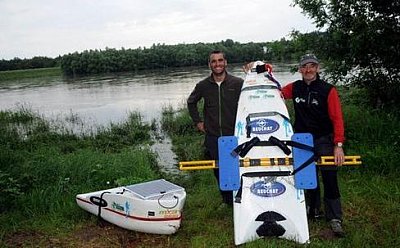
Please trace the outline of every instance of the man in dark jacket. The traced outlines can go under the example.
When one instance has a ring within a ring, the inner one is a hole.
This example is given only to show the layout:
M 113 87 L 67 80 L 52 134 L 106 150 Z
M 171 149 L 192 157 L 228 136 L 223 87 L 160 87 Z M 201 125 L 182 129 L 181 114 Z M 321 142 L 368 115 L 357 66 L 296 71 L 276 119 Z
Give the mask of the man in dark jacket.
M 198 83 L 188 98 L 187 103 L 189 113 L 198 130 L 206 134 L 204 143 L 205 149 L 205 159 L 214 160 L 218 160 L 218 138 L 221 136 L 229 136 L 234 135 L 235 123 L 238 101 L 243 83 L 243 79 L 228 74 L 226 70 L 227 62 L 225 55 L 222 51 L 212 51 L 209 56 L 209 66 L 211 70 L 211 75 Z M 232 191 L 220 191 L 224 203 L 231 205 L 233 204 Z M 198 103 L 202 98 L 204 102 L 203 114 L 204 120 L 201 119 L 198 107 Z M 219 182 L 219 172 L 217 168 L 214 173 Z
M 344 158 L 343 143 L 345 139 L 344 132 L 344 124 L 343 120 L 340 100 L 336 88 L 332 85 L 320 79 L 319 74 L 320 69 L 318 60 L 313 54 L 307 54 L 300 59 L 299 71 L 302 75 L 302 80 L 298 80 L 285 86 L 282 90 L 283 96 L 287 99 L 293 99 L 295 114 L 295 121 L 294 126 L 295 132 L 304 133 L 311 133 L 314 138 L 315 155 L 318 157 L 323 156 L 334 156 L 335 164 L 339 166 L 343 164 Z M 324 186 L 324 200 L 325 218 L 329 223 L 334 233 L 338 236 L 343 236 L 344 232 L 342 226 L 342 212 L 338 182 L 337 177 L 337 167 L 329 168 L 321 168 L 320 169 Z M 314 218 L 319 217 L 320 211 L 320 189 L 319 184 L 315 190 L 306 190 L 306 199 L 309 218 Z

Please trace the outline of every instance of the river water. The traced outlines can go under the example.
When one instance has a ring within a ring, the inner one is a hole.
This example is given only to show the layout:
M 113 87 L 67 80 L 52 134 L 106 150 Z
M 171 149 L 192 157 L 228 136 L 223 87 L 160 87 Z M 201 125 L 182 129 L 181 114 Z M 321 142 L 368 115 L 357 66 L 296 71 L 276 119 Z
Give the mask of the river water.
M 171 106 L 176 109 L 185 106 L 185 101 L 197 82 L 208 76 L 210 72 L 207 67 L 198 67 L 194 68 L 177 68 L 165 70 L 147 71 L 136 73 L 124 73 L 108 75 L 100 75 L 76 78 L 48 77 L 0 82 L 0 110 L 7 110 L 18 109 L 22 107 L 32 110 L 49 119 L 62 121 L 69 120 L 80 120 L 82 131 L 89 130 L 98 126 L 107 126 L 110 122 L 114 123 L 124 121 L 127 117 L 128 112 L 136 111 L 141 113 L 144 122 L 150 122 L 154 119 L 159 121 L 163 107 Z M 174 163 L 173 156 L 170 151 L 170 140 L 164 135 L 165 139 L 159 141 L 152 147 L 159 155 L 161 161 L 172 168 L 176 168 L 176 164 L 170 165 Z M 298 79 L 299 75 L 289 73 L 290 65 L 277 63 L 274 67 L 274 75 L 283 84 Z M 228 65 L 228 71 L 232 74 L 243 78 L 245 76 L 240 65 Z

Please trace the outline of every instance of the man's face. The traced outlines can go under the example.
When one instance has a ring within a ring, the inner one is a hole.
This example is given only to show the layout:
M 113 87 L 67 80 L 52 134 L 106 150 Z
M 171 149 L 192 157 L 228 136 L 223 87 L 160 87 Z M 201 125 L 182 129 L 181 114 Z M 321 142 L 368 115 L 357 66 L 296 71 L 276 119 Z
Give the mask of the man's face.
M 212 54 L 210 55 L 209 66 L 213 74 L 218 75 L 224 74 L 227 63 L 227 62 L 224 58 L 222 53 L 215 53 L 217 54 Z
M 300 66 L 299 71 L 302 75 L 304 81 L 307 83 L 314 81 L 317 77 L 317 73 L 319 72 L 319 65 L 314 63 L 307 63 L 306 65 Z

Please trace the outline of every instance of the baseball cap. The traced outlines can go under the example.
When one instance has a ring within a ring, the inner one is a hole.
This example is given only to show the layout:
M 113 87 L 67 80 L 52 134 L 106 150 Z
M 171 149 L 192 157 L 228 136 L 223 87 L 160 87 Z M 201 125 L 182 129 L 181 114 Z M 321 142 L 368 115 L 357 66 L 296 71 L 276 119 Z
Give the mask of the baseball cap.
M 319 62 L 317 58 L 314 54 L 305 54 L 305 55 L 301 57 L 300 62 L 300 66 L 303 66 L 308 63 L 312 63 L 319 64 Z

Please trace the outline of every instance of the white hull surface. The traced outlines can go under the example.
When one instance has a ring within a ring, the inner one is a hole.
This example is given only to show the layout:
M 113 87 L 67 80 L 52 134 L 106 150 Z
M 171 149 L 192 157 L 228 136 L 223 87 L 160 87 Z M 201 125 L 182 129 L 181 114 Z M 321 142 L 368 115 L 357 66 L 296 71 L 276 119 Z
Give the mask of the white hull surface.
M 241 189 L 234 191 L 234 198 L 239 196 L 239 201 L 234 201 L 234 220 L 235 244 L 239 245 L 257 239 L 265 237 L 276 237 L 288 239 L 302 244 L 308 242 L 309 236 L 305 202 L 304 190 L 294 188 L 294 177 L 288 174 L 294 169 L 292 165 L 274 166 L 258 166 L 240 167 Z M 268 80 L 264 75 L 253 72 L 247 74 L 239 100 L 235 131 L 235 135 L 238 139 L 239 146 L 257 136 L 261 141 L 268 141 L 269 137 L 273 136 L 281 140 L 290 140 L 293 134 L 293 130 L 289 120 L 287 108 L 275 83 Z M 270 145 L 258 145 L 251 148 L 244 158 L 256 159 L 261 158 L 292 158 L 292 154 L 286 155 L 279 147 Z
M 105 190 L 83 194 L 78 194 L 76 197 L 77 204 L 86 211 L 98 216 L 107 221 L 123 228 L 135 231 L 156 234 L 173 234 L 179 229 L 182 218 L 182 212 L 186 197 L 185 189 L 163 179 L 153 181 Z

